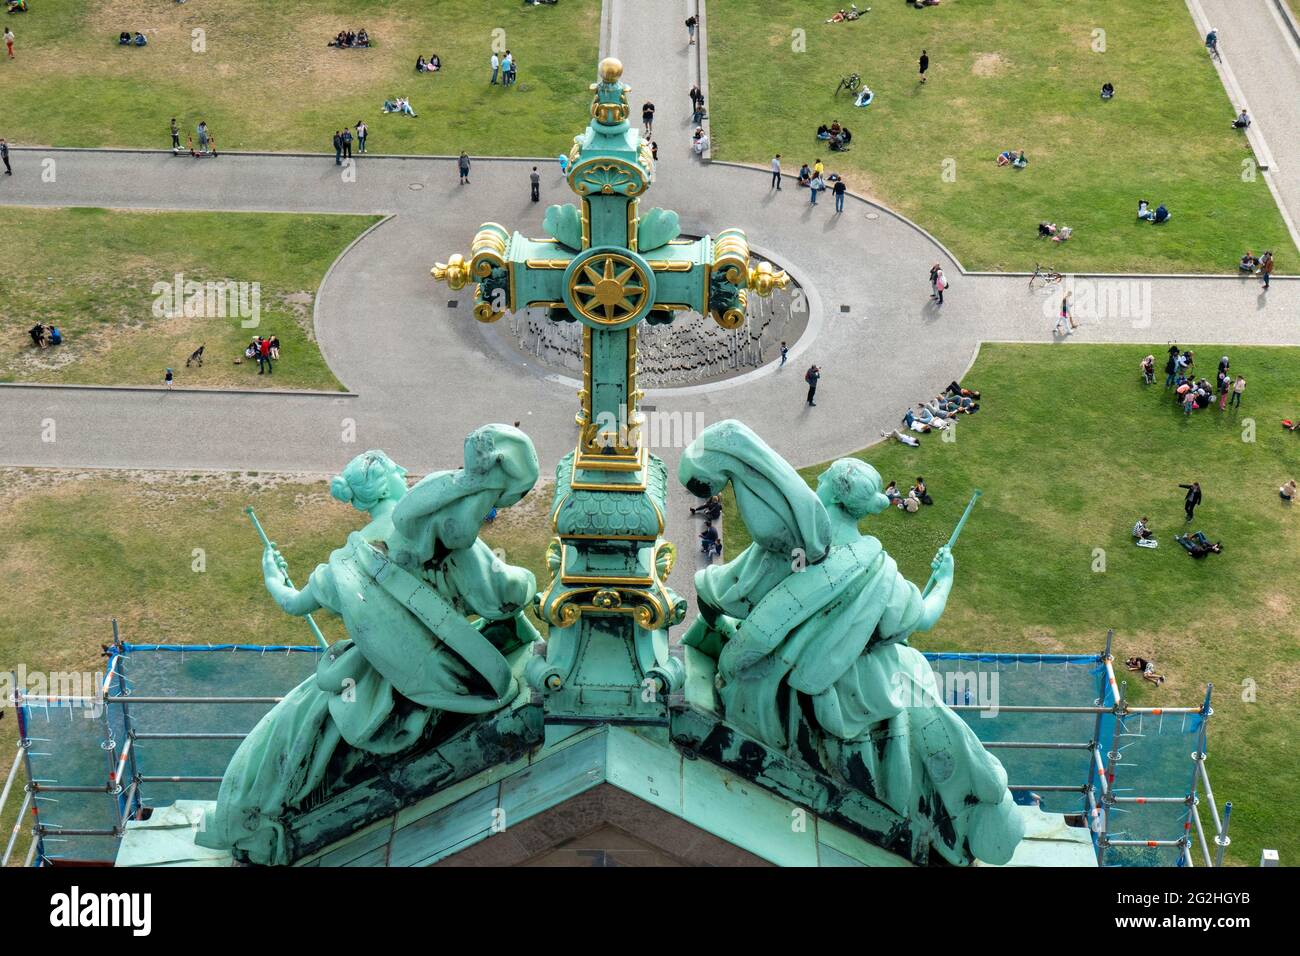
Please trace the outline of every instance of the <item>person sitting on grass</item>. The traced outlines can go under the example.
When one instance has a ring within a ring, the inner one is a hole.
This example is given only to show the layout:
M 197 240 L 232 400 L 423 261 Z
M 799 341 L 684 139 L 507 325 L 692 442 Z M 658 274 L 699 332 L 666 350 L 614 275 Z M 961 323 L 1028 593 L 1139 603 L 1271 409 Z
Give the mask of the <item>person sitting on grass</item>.
M 817 139 L 825 141 L 831 139 L 831 132 L 829 127 L 825 124 L 820 124 L 815 135 Z
M 1150 519 L 1146 516 L 1142 516 L 1135 524 L 1132 530 L 1132 534 L 1135 540 L 1142 541 L 1148 540 L 1153 538 L 1153 534 L 1150 529 L 1148 523 Z
M 1152 214 L 1150 221 L 1154 224 L 1161 224 L 1167 222 L 1171 218 L 1171 214 L 1165 204 L 1161 203 Z
M 926 485 L 922 477 L 918 476 L 915 483 L 910 492 L 910 496 L 915 498 L 925 505 L 933 505 L 933 499 L 929 496 Z
M 1247 129 L 1251 124 L 1251 119 L 1248 114 L 1244 106 L 1232 124 L 1232 129 Z
M 1155 365 L 1154 355 L 1150 354 L 1143 359 L 1141 366 L 1141 370 L 1143 374 L 1145 384 L 1149 385 L 1154 383 Z
M 705 528 L 700 535 L 702 553 L 711 558 L 715 554 L 722 556 L 722 545 L 720 535 L 711 521 L 706 521 Z
M 1058 229 L 1055 223 L 1045 222 L 1038 223 L 1038 238 L 1049 238 L 1053 237 L 1057 234 Z
M 1101 100 L 1108 100 L 1114 97 L 1114 88 L 1113 84 L 1109 82 L 1105 82 L 1102 86 L 1101 91 Z
M 1290 502 L 1295 499 L 1297 492 L 1297 483 L 1293 478 L 1284 483 L 1279 490 L 1279 495 L 1282 500 Z
M 691 515 L 703 514 L 707 521 L 716 521 L 721 515 L 723 510 L 719 496 L 716 495 L 709 498 L 704 504 L 690 509 Z
M 1252 251 L 1248 250 L 1241 258 L 1239 262 L 1239 271 L 1246 274 L 1254 274 L 1258 265 L 1258 259 L 1253 255 Z
M 961 385 L 956 381 L 952 381 L 945 390 L 948 395 L 959 395 L 963 397 L 968 397 L 978 401 L 982 394 L 977 390 L 970 390 Z
M 128 46 L 131 44 L 131 35 L 129 31 L 122 31 L 119 35 L 118 44 Z
M 890 502 L 894 504 L 902 497 L 898 491 L 896 481 L 891 480 L 884 489 L 883 492 Z
M 1024 150 L 1022 149 L 1012 158 L 1011 163 L 1012 167 L 1020 169 L 1026 167 L 1028 163 Z
M 417 73 L 422 73 L 426 71 L 427 65 L 422 55 L 417 55 L 417 60 L 415 66 Z
M 141 32 L 137 31 L 134 36 L 134 40 L 133 41 L 135 46 L 140 47 L 147 45 L 147 39 Z
M 997 156 L 996 162 L 999 167 L 1011 165 L 1017 154 L 1015 150 L 1005 150 Z
M 1137 219 L 1150 220 L 1153 215 L 1149 201 L 1144 199 L 1139 199 L 1137 210 Z
M 431 55 L 426 64 L 426 72 L 439 72 L 441 69 L 441 61 L 439 55 L 435 53 Z
M 367 48 L 370 46 L 370 39 L 365 28 L 361 28 L 354 38 L 354 45 L 358 47 Z
M 28 0 L 8 0 L 7 5 L 6 12 L 10 14 L 19 13 L 24 13 L 28 11 Z

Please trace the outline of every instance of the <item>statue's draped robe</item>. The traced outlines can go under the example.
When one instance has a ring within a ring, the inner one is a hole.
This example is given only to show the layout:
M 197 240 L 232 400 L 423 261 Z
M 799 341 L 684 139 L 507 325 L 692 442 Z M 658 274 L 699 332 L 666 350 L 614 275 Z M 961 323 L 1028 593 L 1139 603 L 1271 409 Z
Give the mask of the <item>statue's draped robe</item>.
M 728 617 L 718 622 L 730 633 L 718 656 L 719 690 L 728 722 L 742 732 L 775 747 L 795 749 L 799 723 L 811 709 L 828 761 L 842 777 L 913 820 L 914 838 L 929 841 L 955 862 L 974 854 L 988 861 L 1006 861 L 1020 837 L 1003 826 L 972 827 L 967 819 L 952 820 L 941 807 L 955 807 L 962 818 L 986 817 L 993 807 L 1008 801 L 1005 772 L 961 718 L 944 705 L 931 668 L 921 653 L 903 643 L 922 618 L 924 607 L 919 589 L 904 578 L 876 538 L 863 537 L 853 543 L 831 546 L 823 561 L 792 574 L 787 557 L 753 546 L 729 564 L 707 568 L 696 577 L 700 600 Z
M 321 606 L 341 616 L 350 637 L 327 649 L 315 673 L 295 688 L 260 721 L 236 752 L 223 779 L 215 812 L 207 822 L 198 842 L 213 847 L 239 847 L 256 863 L 284 862 L 280 817 L 320 785 L 340 742 L 370 754 L 393 754 L 415 744 L 441 713 L 480 714 L 500 709 L 518 692 L 501 651 L 486 649 L 500 658 L 485 674 L 471 666 L 373 576 L 374 554 L 365 537 L 374 526 L 350 535 L 347 543 L 312 573 L 308 587 Z M 502 565 L 481 540 L 469 548 L 451 553 L 441 564 L 436 579 L 437 590 L 456 612 L 441 623 L 444 628 L 479 628 L 508 649 L 532 639 L 531 628 L 517 613 L 534 588 L 530 572 Z M 465 622 L 460 607 L 482 616 L 474 626 Z

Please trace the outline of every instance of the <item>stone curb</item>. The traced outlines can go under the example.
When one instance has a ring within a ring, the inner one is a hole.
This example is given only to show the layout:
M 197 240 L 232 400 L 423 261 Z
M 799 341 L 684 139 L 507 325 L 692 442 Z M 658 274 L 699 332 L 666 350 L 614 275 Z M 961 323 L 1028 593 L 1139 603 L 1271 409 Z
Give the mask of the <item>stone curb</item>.
M 1210 59 L 1219 75 L 1231 104 L 1235 107 L 1247 108 L 1245 97 L 1226 58 L 1220 53 L 1219 59 Z M 1273 158 L 1264 135 L 1257 122 L 1252 122 L 1245 132 L 1255 154 L 1259 169 L 1266 172 L 1275 169 Z M 1186 0 L 1187 7 L 1200 36 L 1203 40 L 1211 25 L 1198 0 Z
M 78 147 L 18 146 L 10 143 L 10 152 L 47 153 L 106 153 L 174 156 L 178 158 L 187 158 L 185 153 L 175 154 L 169 149 L 152 149 L 128 147 Z M 333 153 L 323 152 L 279 151 L 257 150 L 244 151 L 236 150 L 222 150 L 216 158 L 224 156 L 241 157 L 302 158 L 329 159 Z M 427 154 L 388 154 L 368 152 L 352 158 L 395 160 L 421 160 L 449 162 L 458 160 L 459 155 Z M 556 157 L 498 156 L 471 156 L 474 161 L 489 161 L 535 163 L 547 162 L 558 163 Z
M 0 388 L 27 389 L 83 390 L 117 392 L 155 392 L 179 394 L 284 396 L 355 399 L 360 396 L 355 392 L 294 389 L 273 389 L 185 387 L 148 386 L 140 385 L 105 385 L 62 383 L 0 382 Z
M 1284 23 L 1289 31 L 1297 47 L 1300 47 L 1300 23 L 1298 23 L 1286 0 L 1273 0 L 1274 4 L 1282 18 Z
M 336 268 L 358 244 L 395 217 L 396 213 L 388 213 L 353 239 L 337 257 L 333 260 L 318 284 L 317 291 L 313 299 L 312 319 L 313 331 L 318 350 L 333 375 L 333 367 L 324 351 L 320 346 L 321 338 L 319 332 L 319 316 L 322 293 Z M 348 394 L 356 394 L 349 391 Z
M 695 0 L 695 11 L 698 21 L 696 32 L 696 63 L 697 81 L 707 109 L 711 109 L 708 68 L 706 0 Z M 701 156 L 701 161 L 706 164 L 712 163 L 712 138 L 710 135 L 710 146 Z

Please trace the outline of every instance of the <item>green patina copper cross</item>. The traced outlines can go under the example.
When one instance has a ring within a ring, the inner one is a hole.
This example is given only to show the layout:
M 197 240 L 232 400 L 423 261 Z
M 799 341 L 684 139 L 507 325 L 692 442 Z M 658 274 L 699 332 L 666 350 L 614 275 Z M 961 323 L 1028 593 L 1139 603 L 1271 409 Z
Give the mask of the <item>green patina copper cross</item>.
M 556 536 L 551 546 L 552 582 L 539 598 L 539 611 L 552 627 L 546 662 L 534 675 L 540 688 L 553 693 L 584 691 L 585 710 L 603 692 L 611 716 L 626 713 L 629 687 L 638 688 L 649 676 L 662 691 L 674 684 L 665 629 L 679 620 L 685 608 L 663 582 L 673 562 L 672 544 L 662 539 L 665 484 L 663 463 L 642 444 L 637 375 L 637 331 L 641 322 L 668 323 L 682 310 L 708 314 L 726 329 L 743 324 L 749 291 L 766 296 L 789 280 L 765 262 L 751 267 L 748 242 L 739 228 L 697 239 L 681 238 L 677 213 L 659 208 L 640 211 L 640 198 L 653 182 L 655 169 L 650 146 L 631 125 L 621 63 L 610 57 L 600 63 L 589 125 L 570 150 L 567 181 L 580 203 L 549 206 L 542 224 L 548 238 L 531 239 L 491 222 L 480 227 L 467 258 L 459 254 L 433 268 L 433 275 L 457 290 L 476 280 L 475 318 L 488 323 L 527 307 L 547 307 L 550 319 L 583 324 L 583 368 L 577 448 L 560 463 L 552 518 Z M 592 641 L 596 631 L 625 641 Z M 633 701 L 629 705 L 636 714 L 646 710 Z

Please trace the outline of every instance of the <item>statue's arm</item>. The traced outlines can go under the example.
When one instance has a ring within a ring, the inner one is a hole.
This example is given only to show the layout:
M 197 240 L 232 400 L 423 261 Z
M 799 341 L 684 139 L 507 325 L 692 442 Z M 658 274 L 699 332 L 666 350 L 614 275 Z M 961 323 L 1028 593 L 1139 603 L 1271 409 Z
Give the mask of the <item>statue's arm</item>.
M 936 555 L 931 566 L 935 576 L 935 583 L 929 594 L 922 599 L 922 612 L 914 630 L 928 631 L 936 624 L 944 611 L 951 590 L 954 572 L 954 560 L 950 550 L 944 546 Z
M 307 587 L 301 590 L 295 588 L 287 583 L 287 565 L 282 555 L 272 544 L 264 549 L 262 565 L 265 586 L 278 605 L 287 613 L 298 616 L 305 615 L 321 608 L 321 604 L 314 596 L 310 579 Z

